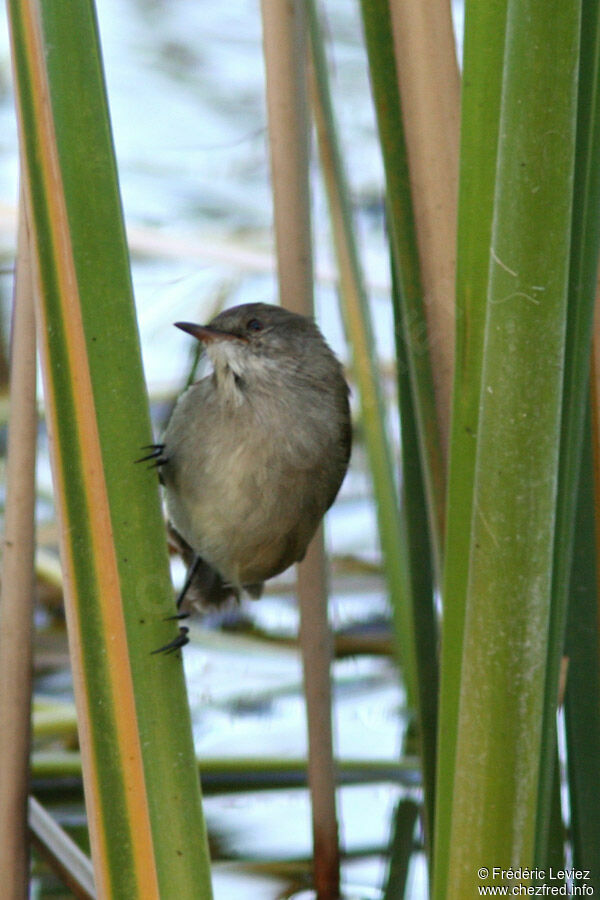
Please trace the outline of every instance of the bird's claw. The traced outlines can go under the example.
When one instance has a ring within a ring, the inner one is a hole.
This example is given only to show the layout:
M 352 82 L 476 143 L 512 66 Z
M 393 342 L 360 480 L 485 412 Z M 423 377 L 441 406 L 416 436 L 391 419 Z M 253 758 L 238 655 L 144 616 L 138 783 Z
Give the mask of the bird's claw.
M 135 463 L 144 462 L 150 460 L 155 460 L 147 467 L 150 469 L 160 467 L 168 462 L 168 457 L 164 455 L 165 445 L 164 443 L 146 445 L 140 449 L 145 450 L 150 450 L 150 453 L 136 460 Z
M 185 626 L 180 626 L 179 633 L 173 640 L 161 647 L 151 652 L 152 654 L 164 653 L 166 654 L 174 652 L 189 643 L 189 638 L 188 636 L 189 628 Z
M 152 654 L 165 653 L 171 653 L 185 646 L 189 641 L 189 628 L 185 626 L 180 626 L 179 633 L 176 638 L 167 644 L 153 651 Z M 202 561 L 200 557 L 196 556 L 193 561 L 188 571 L 185 582 L 176 601 L 178 611 L 196 572 Z M 165 621 L 186 619 L 190 616 L 190 612 L 178 612 L 170 616 L 165 617 Z M 155 445 L 158 448 L 165 445 Z

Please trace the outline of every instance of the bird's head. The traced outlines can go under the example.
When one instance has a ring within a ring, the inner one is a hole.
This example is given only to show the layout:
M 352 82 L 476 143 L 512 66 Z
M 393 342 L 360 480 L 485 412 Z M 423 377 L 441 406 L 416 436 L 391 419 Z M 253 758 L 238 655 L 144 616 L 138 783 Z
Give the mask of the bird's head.
M 262 303 L 248 303 L 224 310 L 205 326 L 184 322 L 175 323 L 177 327 L 189 333 L 204 344 L 218 376 L 230 372 L 241 382 L 250 382 L 258 378 L 273 378 L 276 372 L 300 373 L 303 369 L 312 370 L 317 378 L 323 366 L 339 365 L 312 319 L 291 312 L 278 306 Z

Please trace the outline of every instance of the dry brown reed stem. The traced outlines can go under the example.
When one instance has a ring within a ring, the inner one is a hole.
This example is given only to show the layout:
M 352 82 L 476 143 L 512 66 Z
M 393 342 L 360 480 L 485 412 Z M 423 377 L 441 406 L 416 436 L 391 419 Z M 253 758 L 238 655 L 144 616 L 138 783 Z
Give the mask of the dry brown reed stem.
M 298 567 L 298 592 L 300 607 L 300 643 L 303 659 L 304 681 L 308 723 L 308 781 L 311 797 L 315 885 L 318 900 L 337 900 L 340 892 L 338 827 L 335 798 L 336 771 L 333 754 L 332 704 L 331 687 L 331 664 L 333 644 L 327 616 L 327 570 L 322 525 L 309 546 L 305 559 Z
M 410 175 L 411 187 L 428 333 L 427 338 L 433 375 L 439 432 L 444 456 L 447 461 L 453 367 L 454 341 L 456 238 L 460 112 L 460 80 L 449 0 L 389 0 L 393 26 L 397 68 Z
M 309 165 L 309 128 L 306 65 L 306 26 L 304 5 L 300 0 L 262 0 L 263 28 L 275 227 L 281 305 L 298 313 L 311 314 L 313 303 L 313 274 L 310 217 Z M 339 853 L 333 754 L 330 671 L 331 663 L 331 639 L 327 610 L 326 564 L 322 529 L 320 529 L 298 569 L 298 593 L 301 623 L 300 632 L 308 722 L 308 776 L 312 807 L 315 886 L 319 900 L 337 900 L 339 893 Z
M 35 535 L 35 463 L 37 422 L 36 403 L 36 354 L 35 323 L 30 262 L 30 244 L 23 204 L 20 213 L 12 325 L 9 428 L 6 473 L 6 493 L 0 612 L 0 879 L 2 897 L 8 900 L 22 900 L 28 896 L 27 798 L 29 781 L 30 714 L 32 682 L 32 637 Z
M 271 180 L 274 196 L 274 220 L 281 305 L 299 314 L 311 314 L 313 302 L 313 272 L 310 215 L 309 159 L 310 155 L 308 105 L 305 69 L 306 65 L 306 27 L 302 4 L 294 0 L 263 0 L 262 6 L 271 171 Z

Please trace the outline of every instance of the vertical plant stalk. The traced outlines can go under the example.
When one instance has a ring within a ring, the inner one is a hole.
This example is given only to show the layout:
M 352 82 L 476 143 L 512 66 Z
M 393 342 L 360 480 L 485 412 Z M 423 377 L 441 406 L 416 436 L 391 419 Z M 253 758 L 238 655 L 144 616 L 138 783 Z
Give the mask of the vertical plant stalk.
M 29 859 L 27 836 L 27 799 L 29 780 L 30 727 L 33 650 L 34 565 L 35 545 L 35 466 L 37 421 L 36 398 L 36 350 L 33 290 L 30 262 L 30 244 L 24 205 L 21 201 L 13 306 L 10 376 L 11 399 L 7 451 L 5 516 L 0 607 L 0 880 L 3 896 L 10 900 L 21 900 L 28 895 Z
M 397 71 L 407 151 L 427 327 L 428 344 L 434 383 L 438 426 L 444 459 L 448 451 L 454 344 L 456 237 L 456 220 L 458 177 L 460 96 L 460 80 L 449 0 L 390 0 Z
M 501 867 L 533 865 L 552 567 L 559 452 L 576 123 L 580 4 L 575 0 L 509 0 L 487 311 L 473 513 L 447 898 L 457 900 L 473 895 L 482 860 Z
M 309 172 L 310 142 L 306 77 L 306 31 L 303 4 L 297 0 L 262 0 L 263 39 L 266 73 L 266 86 L 272 187 L 274 194 L 274 221 L 280 302 L 287 309 L 300 314 L 311 315 L 313 306 L 313 274 Z
M 577 578 L 577 584 L 570 584 L 570 592 L 584 586 L 584 592 L 570 598 L 566 649 L 569 656 L 569 664 L 565 708 L 569 786 L 573 840 L 573 865 L 590 869 L 589 885 L 600 891 L 600 818 L 597 801 L 597 777 L 600 746 L 600 671 L 598 663 L 600 651 L 599 633 L 600 561 L 600 276 L 597 274 L 590 382 L 590 430 L 591 450 L 587 459 L 585 445 L 579 491 L 579 517 L 588 515 L 587 530 L 582 534 L 582 521 L 576 523 L 577 539 L 574 550 L 572 579 Z
M 457 736 L 464 623 L 469 564 L 473 493 L 481 385 L 481 373 L 484 339 L 485 311 L 489 266 L 502 80 L 507 0 L 490 0 L 486 3 L 466 0 L 462 80 L 460 175 L 457 244 L 456 300 L 456 342 L 448 482 L 448 500 L 442 593 L 443 603 L 436 804 L 433 874 L 434 880 L 433 894 L 436 900 L 446 900 L 446 882 L 453 799 L 454 769 Z
M 382 900 L 398 900 L 405 897 L 411 861 L 414 851 L 414 839 L 415 827 L 419 819 L 419 805 L 410 799 L 404 799 L 399 802 L 395 813 L 394 830 L 389 853 L 389 868 L 385 893 Z
M 592 341 L 590 386 L 591 420 L 591 436 L 593 452 L 594 482 L 596 510 L 596 559 L 600 561 L 600 420 L 600 268 L 597 276 L 596 285 L 594 319 L 594 325 Z M 597 584 L 598 594 L 600 598 L 600 563 L 597 567 L 598 582 Z
M 318 900 L 337 900 L 340 892 L 339 881 L 339 842 L 335 792 L 336 778 L 333 750 L 331 667 L 333 644 L 327 613 L 327 568 L 324 547 L 323 527 L 321 525 L 308 549 L 304 560 L 298 567 L 298 594 L 300 606 L 300 626 L 299 637 L 303 660 L 303 673 L 307 712 L 308 740 L 308 782 L 311 800 L 315 886 Z
M 570 586 L 575 538 L 575 521 L 585 416 L 588 403 L 588 390 L 600 232 L 600 66 L 600 2 L 590 0 L 582 5 L 581 50 L 578 85 L 577 133 L 570 272 L 562 420 L 562 433 L 557 503 L 557 512 L 548 662 L 545 697 L 536 861 L 537 867 L 548 868 L 547 854 L 556 750 L 556 700 L 558 693 L 560 663 L 564 648 L 568 606 L 574 596 Z
M 173 607 L 162 517 L 155 479 L 132 463 L 151 434 L 94 7 L 88 0 L 75 0 L 68 6 L 13 0 L 8 4 L 21 144 L 26 175 L 28 217 L 35 237 L 34 274 L 45 398 L 60 536 L 66 611 L 94 870 L 99 896 L 140 898 L 211 897 L 210 872 L 187 700 L 180 660 L 149 655 L 177 630 L 163 621 Z
M 596 294 L 594 308 L 594 331 L 592 337 L 592 351 L 590 381 L 590 395 L 592 423 L 592 440 L 594 471 L 594 488 L 596 495 L 596 559 L 600 561 L 600 516 L 597 512 L 600 508 L 600 269 L 596 278 Z M 597 568 L 598 580 L 598 596 L 600 596 L 600 564 Z
M 110 524 L 90 378 L 87 362 L 77 283 L 53 124 L 50 115 L 50 87 L 41 63 L 43 57 L 41 28 L 34 8 L 26 4 L 21 21 L 13 17 L 13 26 L 22 26 L 33 45 L 29 60 L 32 82 L 37 88 L 36 119 L 43 133 L 46 152 L 40 163 L 47 189 L 48 216 L 56 225 L 56 279 L 70 333 L 66 340 L 66 355 L 72 354 L 77 358 L 69 360 L 73 372 L 79 370 L 78 392 L 73 397 L 73 415 L 80 428 L 81 452 L 90 468 L 84 475 L 87 505 L 91 514 L 93 577 L 103 604 L 103 628 L 111 622 L 111 637 L 107 662 L 108 676 L 113 682 L 117 677 L 124 689 L 120 697 L 121 709 L 115 727 L 118 744 L 124 748 L 130 764 L 127 771 L 130 781 L 124 797 L 123 819 L 136 817 L 139 824 L 132 882 L 150 897 L 159 896 L 147 810 L 132 807 L 142 806 L 145 792 L 129 671 L 117 673 L 127 656 L 120 590 Z M 107 830 L 104 826 L 102 797 L 96 774 L 96 763 L 89 697 L 84 687 L 86 665 L 80 640 L 82 612 L 77 601 L 82 589 L 75 550 L 69 538 L 70 524 L 66 468 L 54 456 L 52 460 L 54 478 L 58 491 L 61 557 L 64 570 L 65 608 L 71 641 L 75 691 L 81 716 L 79 735 L 87 772 L 87 806 L 91 843 L 101 895 L 111 896 L 114 888 L 109 879 Z M 41 303 L 40 311 L 42 370 L 45 377 L 45 395 L 49 412 L 48 425 L 53 447 L 58 445 L 57 389 L 49 375 L 52 365 L 47 339 L 51 332 L 48 310 Z M 44 277 L 43 232 L 40 222 L 40 198 L 31 185 L 33 160 L 28 152 L 26 131 L 21 123 L 21 138 L 25 147 L 29 179 L 27 195 L 28 216 L 36 225 L 36 287 L 43 302 L 48 283 Z
M 308 102 L 306 79 L 306 25 L 303 0 L 262 0 L 262 11 L 275 227 L 281 305 L 295 312 L 310 316 L 313 306 L 313 280 L 310 214 Z M 318 900 L 336 900 L 339 895 L 339 850 L 336 806 L 330 671 L 331 667 L 331 638 L 328 617 L 326 570 L 323 531 L 320 527 L 308 550 L 305 559 L 298 567 L 297 585 L 301 619 L 300 634 L 308 723 L 308 780 L 311 794 L 315 884 Z
M 445 509 L 445 461 L 442 453 L 436 409 L 426 321 L 424 310 L 416 235 L 413 218 L 412 201 L 392 35 L 392 27 L 388 0 L 361 0 L 361 6 L 370 73 L 386 179 L 386 197 L 390 231 L 390 239 L 401 303 L 401 318 L 394 327 L 402 330 L 406 349 L 431 539 L 432 556 L 436 583 L 440 583 Z
M 439 636 L 434 594 L 434 577 L 429 530 L 426 510 L 424 481 L 419 454 L 415 412 L 410 388 L 406 346 L 403 334 L 396 331 L 396 360 L 401 430 L 401 467 L 402 477 L 400 503 L 407 540 L 408 560 L 407 570 L 410 581 L 411 614 L 417 674 L 417 722 L 419 732 L 424 796 L 423 817 L 425 848 L 429 865 L 428 872 L 431 881 L 435 820 L 437 753 L 437 729 L 439 694 L 439 665 L 438 658 Z M 392 259 L 392 298 L 395 310 L 401 305 L 396 269 Z
M 385 426 L 385 410 L 380 388 L 376 351 L 366 289 L 353 229 L 350 194 L 338 140 L 328 82 L 327 65 L 315 1 L 309 0 L 307 7 L 311 40 L 311 86 L 323 176 L 329 203 L 332 231 L 340 278 L 340 299 L 354 362 L 354 372 L 358 385 L 367 451 L 374 485 L 379 533 L 388 587 L 396 624 L 396 636 L 409 706 L 416 711 L 421 742 L 428 826 L 432 824 L 432 817 L 435 762 L 437 676 L 435 628 L 430 564 L 422 558 L 427 555 L 429 538 L 426 520 L 419 538 L 426 551 L 419 560 L 420 573 L 427 573 L 429 578 L 423 592 L 415 591 L 411 583 L 407 533 L 415 522 L 408 521 L 405 508 L 399 509 L 390 449 Z M 427 640 L 421 641 L 416 629 L 421 620 L 420 612 L 427 623 L 422 630 L 427 632 Z M 403 438 L 410 428 L 403 417 Z M 414 477 L 409 487 L 404 477 L 404 491 L 414 487 Z M 415 444 L 415 463 L 419 468 L 418 449 Z M 418 498 L 422 509 L 422 493 Z
M 596 515 L 599 484 L 595 483 L 589 409 L 588 407 L 579 483 L 575 543 L 573 555 L 565 649 L 568 659 L 568 666 L 564 710 L 566 735 L 572 864 L 575 869 L 585 870 L 590 874 L 583 880 L 575 878 L 575 883 L 588 886 L 595 892 L 600 890 L 600 810 L 597 800 L 598 772 L 600 768 L 600 648 L 598 628 L 598 570 L 596 546 L 597 524 Z M 556 763 L 553 768 L 555 780 L 559 778 L 559 768 Z

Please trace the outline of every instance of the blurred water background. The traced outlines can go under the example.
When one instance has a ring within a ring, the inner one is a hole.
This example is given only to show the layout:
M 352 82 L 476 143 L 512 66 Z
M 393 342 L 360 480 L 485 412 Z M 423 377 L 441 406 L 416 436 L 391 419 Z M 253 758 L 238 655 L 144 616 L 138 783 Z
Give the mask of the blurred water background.
M 169 0 L 98 0 L 98 15 L 124 209 L 132 254 L 132 268 L 144 362 L 157 432 L 191 369 L 190 339 L 170 325 L 175 320 L 207 321 L 220 306 L 276 297 L 259 0 Z M 345 881 L 363 887 L 362 897 L 376 896 L 387 875 L 386 854 L 398 799 L 420 796 L 414 767 L 399 775 L 406 728 L 401 681 L 391 655 L 391 635 L 368 472 L 359 438 L 348 477 L 325 525 L 332 561 L 331 617 L 339 651 L 334 667 L 336 753 L 341 760 L 367 764 L 367 783 L 345 785 L 338 791 Z M 263 601 L 244 605 L 240 613 L 197 624 L 184 654 L 198 755 L 206 760 L 239 758 L 301 760 L 306 748 L 300 662 L 295 642 L 297 616 L 291 572 L 274 581 Z M 382 195 L 382 174 L 357 1 L 328 0 L 323 4 L 334 99 L 349 177 L 389 406 L 390 432 L 396 443 L 398 431 L 393 373 L 393 333 Z M 213 852 L 216 898 L 275 898 L 302 884 L 311 849 L 307 790 L 269 781 L 245 770 L 234 789 L 206 776 L 205 807 Z M 0 246 L 4 308 L 9 309 L 18 184 L 18 162 L 6 20 L 0 22 Z M 339 314 L 327 210 L 315 160 L 312 175 L 316 272 L 316 317 L 337 354 L 348 364 L 349 357 Z M 42 438 L 39 466 L 40 542 L 45 561 L 57 557 L 49 468 Z M 71 703 L 70 678 L 65 658 L 54 646 L 37 676 L 36 692 Z M 425 897 L 422 858 L 415 854 L 407 897 Z M 63 822 L 81 823 L 81 808 L 62 804 Z M 52 882 L 39 882 L 37 896 L 51 896 Z M 40 612 L 39 625 L 41 645 L 49 618 Z M 302 782 L 302 770 L 292 767 L 291 781 Z M 182 567 L 174 562 L 174 581 L 182 579 Z

